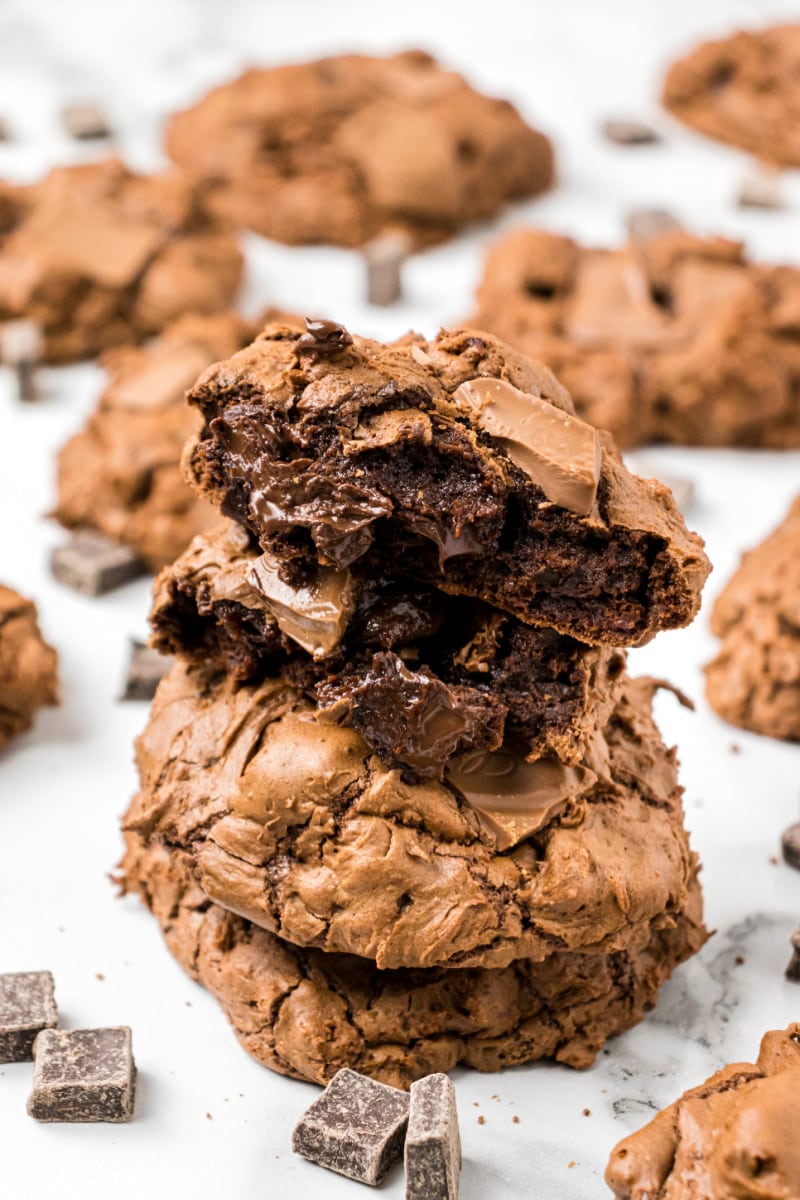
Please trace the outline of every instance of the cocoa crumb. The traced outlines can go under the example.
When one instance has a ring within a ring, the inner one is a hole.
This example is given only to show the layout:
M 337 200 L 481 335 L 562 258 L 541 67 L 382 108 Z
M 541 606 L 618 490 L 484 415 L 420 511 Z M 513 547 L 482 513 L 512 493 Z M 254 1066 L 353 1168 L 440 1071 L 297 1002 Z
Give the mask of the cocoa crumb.
M 483 1115 L 479 1115 L 477 1119 L 477 1123 L 480 1125 L 484 1125 L 485 1123 L 485 1118 Z

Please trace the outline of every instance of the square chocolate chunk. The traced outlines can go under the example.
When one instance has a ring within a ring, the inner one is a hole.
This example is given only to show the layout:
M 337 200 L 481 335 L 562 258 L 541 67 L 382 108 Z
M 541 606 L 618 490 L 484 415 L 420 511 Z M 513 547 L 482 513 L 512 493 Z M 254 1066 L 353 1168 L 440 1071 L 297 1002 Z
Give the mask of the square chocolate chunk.
M 102 1029 L 80 1030 L 45 1030 L 37 1037 L 34 1047 L 34 1081 L 27 1107 L 30 1116 L 44 1122 L 125 1122 L 133 1117 L 136 1066 L 133 1059 L 130 1028 L 124 1026 Z
M 461 1150 L 454 1087 L 446 1075 L 437 1072 L 416 1082 L 411 1086 L 409 1121 L 405 1148 L 406 1200 L 457 1200 L 461 1162 Z
M 129 659 L 124 687 L 120 699 L 124 701 L 142 700 L 148 701 L 153 699 L 159 683 L 169 671 L 174 661 L 171 657 L 163 655 L 140 641 L 132 639 Z
M 95 532 L 79 531 L 64 545 L 53 550 L 51 558 L 52 575 L 60 582 L 86 595 L 99 596 L 143 574 L 145 567 L 137 552 L 130 547 L 119 544 Z
M 378 1184 L 401 1154 L 408 1119 L 409 1097 L 402 1091 L 367 1078 L 349 1069 L 342 1069 L 336 1074 L 320 1097 L 309 1107 L 295 1128 L 292 1140 L 293 1151 L 320 1165 L 358 1181 L 374 1186 Z
M 33 1044 L 36 1037 L 42 1030 L 55 1028 L 59 1019 L 54 998 L 54 982 L 51 972 L 25 972 L 0 975 L 0 1063 L 30 1061 L 33 1057 Z

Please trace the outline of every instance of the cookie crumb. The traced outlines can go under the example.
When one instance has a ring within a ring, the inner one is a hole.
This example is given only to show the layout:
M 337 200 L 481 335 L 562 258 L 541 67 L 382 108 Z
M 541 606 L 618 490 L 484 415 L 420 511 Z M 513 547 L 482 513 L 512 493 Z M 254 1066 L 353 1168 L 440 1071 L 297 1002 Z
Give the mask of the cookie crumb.
M 591 1110 L 587 1107 L 582 1110 L 584 1118 L 585 1117 L 589 1117 L 591 1114 Z
M 95 975 L 96 980 L 100 981 L 104 981 L 106 976 L 102 973 L 98 972 Z
M 734 959 L 735 965 L 743 965 L 745 962 L 745 958 L 741 955 L 736 955 Z
M 477 1123 L 480 1125 L 484 1125 L 485 1123 L 485 1118 L 483 1115 L 479 1115 L 477 1119 Z
M 211 1120 L 213 1120 L 212 1114 L 209 1112 L 207 1112 L 206 1115 L 206 1119 Z
M 518 1115 L 514 1115 L 512 1118 L 512 1123 L 518 1124 L 520 1123 L 520 1119 Z

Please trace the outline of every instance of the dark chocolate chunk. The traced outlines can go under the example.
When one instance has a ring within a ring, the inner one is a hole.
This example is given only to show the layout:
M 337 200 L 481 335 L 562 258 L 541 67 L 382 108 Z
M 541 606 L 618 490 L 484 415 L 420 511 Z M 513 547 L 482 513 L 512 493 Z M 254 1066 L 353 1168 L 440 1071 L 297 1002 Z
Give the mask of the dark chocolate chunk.
M 35 322 L 28 319 L 7 321 L 0 330 L 0 361 L 14 372 L 16 378 L 18 398 L 24 402 L 35 402 L 39 397 L 39 390 L 37 384 L 37 372 L 42 356 L 42 336 L 40 328 Z
M 388 306 L 400 300 L 402 295 L 402 282 L 401 269 L 410 252 L 412 242 L 406 233 L 389 231 L 374 239 L 364 250 L 367 278 L 367 299 L 370 304 L 381 306 Z
M 36 1037 L 42 1030 L 54 1028 L 59 1021 L 54 996 L 54 983 L 52 973 L 46 972 L 28 972 L 0 975 L 0 1063 L 30 1061 L 33 1057 L 33 1044 Z
M 626 224 L 629 237 L 633 242 L 645 242 L 664 233 L 673 232 L 681 228 L 680 223 L 668 210 L 658 209 L 641 209 L 631 211 L 628 215 Z
M 306 318 L 306 324 L 307 332 L 300 337 L 296 344 L 296 351 L 301 354 L 314 354 L 318 357 L 330 357 L 352 345 L 353 338 L 342 325 L 328 320 Z
M 111 137 L 111 129 L 103 110 L 98 104 L 81 102 L 67 105 L 62 109 L 61 117 L 64 127 L 69 135 L 77 140 L 97 140 Z
M 785 207 L 781 192 L 780 177 L 777 172 L 762 170 L 757 173 L 749 175 L 742 180 L 737 195 L 737 203 L 739 207 L 767 210 L 780 210 Z
M 454 1087 L 446 1074 L 437 1073 L 411 1084 L 409 1119 L 405 1148 L 406 1200 L 457 1200 L 461 1165 L 461 1149 Z
M 788 981 L 800 983 L 800 927 L 791 935 L 792 952 L 792 956 L 786 969 L 785 976 Z
M 54 549 L 51 556 L 51 570 L 54 577 L 60 582 L 86 595 L 99 596 L 145 573 L 145 566 L 137 552 L 130 547 L 115 542 L 95 532 L 81 530 L 74 535 L 66 545 Z
M 120 697 L 122 701 L 137 700 L 152 700 L 159 683 L 171 668 L 173 660 L 150 647 L 145 643 L 132 639 L 130 646 L 130 653 L 124 689 Z
M 368 1078 L 348 1069 L 342 1069 L 336 1074 L 320 1097 L 307 1110 L 293 1131 L 292 1144 L 294 1152 L 322 1166 L 353 1179 L 373 1186 L 377 1185 L 401 1155 L 408 1121 L 409 1098 L 406 1093 Z
M 123 1026 L 101 1029 L 79 1030 L 45 1030 L 38 1036 L 34 1045 L 34 1081 L 27 1107 L 30 1116 L 44 1122 L 125 1122 L 133 1117 L 136 1069 L 133 1057 L 130 1027 Z
M 606 139 L 614 144 L 627 146 L 632 145 L 654 144 L 660 141 L 660 137 L 657 131 L 649 124 L 636 118 L 610 118 L 603 122 L 601 128 L 603 134 Z
M 782 837 L 782 851 L 785 862 L 790 866 L 800 871 L 800 821 L 787 828 Z

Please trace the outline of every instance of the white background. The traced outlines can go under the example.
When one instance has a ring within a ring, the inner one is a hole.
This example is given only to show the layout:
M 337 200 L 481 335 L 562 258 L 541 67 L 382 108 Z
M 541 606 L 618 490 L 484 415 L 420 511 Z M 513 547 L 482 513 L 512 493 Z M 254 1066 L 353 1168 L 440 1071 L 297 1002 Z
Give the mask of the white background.
M 135 785 L 130 745 L 146 719 L 146 705 L 117 703 L 130 636 L 145 633 L 149 585 L 140 582 L 102 599 L 85 599 L 50 581 L 46 555 L 63 535 L 45 516 L 53 501 L 54 453 L 94 404 L 102 380 L 96 368 L 87 365 L 44 373 L 45 400 L 27 409 L 15 403 L 9 378 L 0 376 L 0 579 L 37 598 L 45 633 L 60 650 L 63 701 L 0 758 L 0 970 L 52 969 L 63 1025 L 131 1024 L 140 1072 L 136 1119 L 126 1127 L 39 1126 L 24 1114 L 32 1068 L 24 1064 L 0 1068 L 0 1187 L 4 1196 L 159 1197 L 300 1197 L 310 1189 L 325 1199 L 359 1195 L 357 1186 L 291 1157 L 290 1128 L 317 1089 L 274 1076 L 243 1054 L 213 1000 L 185 977 L 164 949 L 154 920 L 133 900 L 117 901 L 108 876 L 120 854 L 118 819 Z M 742 236 L 756 257 L 800 262 L 800 177 L 783 176 L 789 209 L 781 213 L 741 212 L 732 199 L 748 165 L 743 155 L 695 136 L 658 112 L 658 85 L 667 62 L 702 36 L 800 12 L 798 4 L 619 0 L 459 3 L 249 2 L 0 0 L 0 113 L 12 121 L 18 138 L 0 149 L 0 174 L 32 180 L 48 166 L 97 152 L 73 147 L 59 132 L 56 111 L 63 100 L 99 97 L 109 108 L 122 149 L 136 166 L 159 165 L 159 118 L 250 61 L 277 62 L 345 49 L 428 47 L 490 92 L 507 95 L 556 140 L 561 184 L 549 195 L 506 215 L 501 225 L 527 220 L 607 244 L 621 236 L 624 214 L 633 205 L 665 205 L 698 229 Z M 588 1073 L 543 1064 L 492 1076 L 456 1071 L 465 1155 L 463 1200 L 541 1197 L 550 1200 L 607 1195 L 601 1175 L 614 1142 L 723 1062 L 754 1055 L 761 1032 L 800 1017 L 800 987 L 783 981 L 790 931 L 800 920 L 800 876 L 775 861 L 780 831 L 798 815 L 800 749 L 732 731 L 712 715 L 703 701 L 701 666 L 714 651 L 707 625 L 710 603 L 742 552 L 775 525 L 800 483 L 800 454 L 709 452 L 661 449 L 647 455 L 664 469 L 692 479 L 698 495 L 690 520 L 705 535 L 715 568 L 700 617 L 690 630 L 667 634 L 633 656 L 633 669 L 666 675 L 698 700 L 694 716 L 665 694 L 656 702 L 665 737 L 680 746 L 689 825 L 703 861 L 708 925 L 718 932 L 697 959 L 679 970 L 645 1024 L 614 1042 Z M 479 230 L 408 265 L 406 302 L 388 311 L 366 308 L 358 256 L 332 249 L 290 249 L 248 238 L 250 272 L 245 303 L 251 312 L 267 301 L 341 320 L 360 332 L 392 337 L 412 325 L 426 333 L 469 312 L 483 249 L 498 228 Z M 613 114 L 645 115 L 657 121 L 666 139 L 661 146 L 624 150 L 603 143 L 597 121 Z M 403 1195 L 402 1172 L 381 1189 L 391 1198 Z

